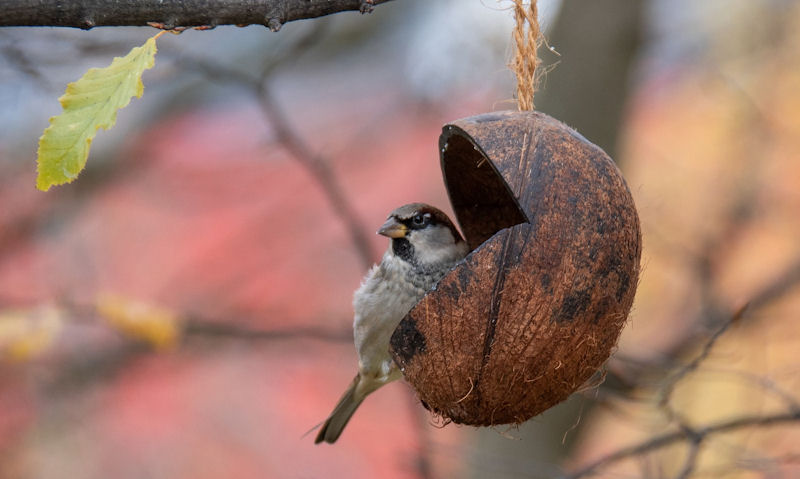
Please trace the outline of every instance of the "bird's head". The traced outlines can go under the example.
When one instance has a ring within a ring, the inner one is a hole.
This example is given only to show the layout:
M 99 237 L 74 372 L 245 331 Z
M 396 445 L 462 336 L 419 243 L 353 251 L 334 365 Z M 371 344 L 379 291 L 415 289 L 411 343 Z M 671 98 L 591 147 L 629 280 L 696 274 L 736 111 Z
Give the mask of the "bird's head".
M 422 203 L 412 203 L 400 207 L 391 212 L 387 220 L 377 233 L 392 239 L 392 249 L 395 255 L 412 264 L 419 266 L 429 266 L 444 263 L 453 263 L 464 257 L 468 251 L 466 243 L 448 216 L 440 210 L 432 206 Z

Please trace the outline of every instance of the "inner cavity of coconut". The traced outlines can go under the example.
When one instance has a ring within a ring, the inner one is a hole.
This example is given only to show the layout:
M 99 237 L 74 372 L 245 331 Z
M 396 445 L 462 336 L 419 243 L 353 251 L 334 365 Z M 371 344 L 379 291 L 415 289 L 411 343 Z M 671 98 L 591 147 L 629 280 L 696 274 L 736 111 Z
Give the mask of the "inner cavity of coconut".
M 455 215 L 471 251 L 475 249 L 501 230 L 522 223 L 529 221 L 502 177 L 478 146 L 469 139 L 462 130 L 450 126 L 441 137 L 441 162 L 445 183 Z

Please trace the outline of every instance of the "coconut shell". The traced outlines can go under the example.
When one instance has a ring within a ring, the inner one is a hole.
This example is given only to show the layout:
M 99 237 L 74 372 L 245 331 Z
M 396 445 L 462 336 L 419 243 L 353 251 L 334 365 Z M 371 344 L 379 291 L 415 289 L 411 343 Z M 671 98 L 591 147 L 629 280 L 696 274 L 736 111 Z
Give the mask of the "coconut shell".
M 562 123 L 539 112 L 499 112 L 470 117 L 446 125 L 440 138 L 441 166 L 452 207 L 472 252 L 446 276 L 403 319 L 391 338 L 391 354 L 427 408 L 453 422 L 481 426 L 522 422 L 564 400 L 594 374 L 610 356 L 632 305 L 640 269 L 641 239 L 639 220 L 629 189 L 614 162 L 599 148 Z

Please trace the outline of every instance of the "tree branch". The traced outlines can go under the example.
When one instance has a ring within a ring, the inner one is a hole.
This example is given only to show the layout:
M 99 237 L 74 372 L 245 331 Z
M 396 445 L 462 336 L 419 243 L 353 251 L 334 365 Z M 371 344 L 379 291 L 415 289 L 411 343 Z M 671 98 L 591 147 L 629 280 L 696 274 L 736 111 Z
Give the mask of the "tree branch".
M 218 79 L 240 85 L 256 96 L 259 105 L 263 114 L 272 127 L 277 140 L 300 165 L 305 168 L 323 192 L 333 211 L 345 225 L 357 253 L 365 269 L 369 269 L 373 264 L 374 258 L 370 241 L 354 206 L 345 192 L 327 158 L 314 152 L 312 148 L 291 124 L 289 120 L 274 98 L 266 78 L 273 69 L 284 60 L 279 58 L 273 63 L 266 65 L 261 78 L 254 77 L 246 73 L 199 59 L 190 60 L 184 59 L 183 64 L 203 73 L 210 79 Z
M 87 349 L 81 354 L 61 358 L 58 367 L 51 371 L 50 377 L 45 386 L 48 397 L 78 393 L 97 383 L 112 379 L 121 372 L 134 361 L 149 354 L 155 354 L 153 348 L 146 343 L 123 335 L 123 341 L 99 348 L 95 350 Z M 273 342 L 303 340 L 313 340 L 336 344 L 352 344 L 352 331 L 348 328 L 323 328 L 314 326 L 272 329 L 262 329 L 217 319 L 201 318 L 190 314 L 182 325 L 183 341 L 179 344 L 178 348 L 193 347 L 211 344 L 216 345 L 223 341 L 246 343 L 250 345 L 269 344 Z M 75 316 L 72 320 L 94 317 L 93 306 L 72 304 L 65 307 Z
M 184 337 L 200 339 L 238 340 L 252 342 L 286 341 L 291 340 L 309 339 L 335 343 L 342 343 L 346 344 L 352 342 L 352 333 L 350 329 L 327 329 L 316 327 L 303 327 L 280 329 L 259 329 L 233 323 L 216 320 L 209 320 L 197 318 L 190 318 L 184 326 Z
M 713 333 L 703 346 L 699 354 L 687 364 L 679 368 L 666 379 L 661 389 L 660 398 L 658 402 L 659 408 L 664 410 L 670 420 L 677 420 L 682 422 L 683 418 L 672 407 L 670 403 L 672 395 L 677 384 L 685 378 L 692 372 L 698 369 L 701 363 L 707 359 L 716 343 L 730 328 L 730 326 L 739 321 L 747 308 L 747 304 L 736 312 L 730 320 L 726 322 Z
M 786 423 L 800 421 L 800 411 L 795 410 L 764 416 L 745 416 L 709 425 L 699 429 L 687 430 L 682 429 L 655 436 L 643 442 L 614 452 L 570 474 L 565 475 L 565 479 L 577 479 L 595 474 L 599 469 L 626 459 L 638 456 L 679 442 L 688 440 L 693 444 L 700 444 L 711 435 L 733 431 L 749 427 L 766 427 Z
M 165 2 L 161 0 L 85 0 L 68 2 L 47 0 L 4 0 L 3 13 L 0 17 L 0 26 L 37 26 L 70 27 L 88 29 L 98 26 L 151 26 L 169 30 L 193 27 L 212 27 L 231 24 L 242 26 L 254 24 L 265 25 L 275 32 L 286 22 L 319 17 L 345 11 L 371 12 L 374 6 L 391 0 L 178 0 Z

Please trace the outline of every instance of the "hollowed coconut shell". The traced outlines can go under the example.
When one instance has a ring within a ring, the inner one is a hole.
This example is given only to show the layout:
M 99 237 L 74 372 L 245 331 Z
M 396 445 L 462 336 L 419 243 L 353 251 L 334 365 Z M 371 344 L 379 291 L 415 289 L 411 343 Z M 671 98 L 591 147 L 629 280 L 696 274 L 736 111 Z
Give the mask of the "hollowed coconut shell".
M 598 370 L 611 354 L 631 307 L 638 280 L 641 251 L 640 222 L 630 193 L 617 167 L 602 150 L 559 121 L 538 112 L 498 112 L 471 117 L 446 125 L 440 138 L 441 165 L 450 201 L 472 252 L 451 271 L 404 318 L 391 338 L 391 354 L 428 409 L 454 422 L 479 426 L 523 422 L 565 399 Z

